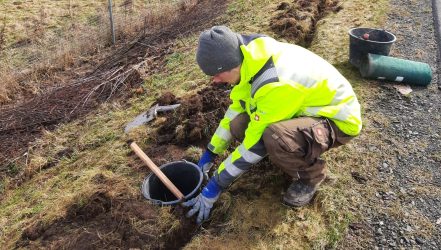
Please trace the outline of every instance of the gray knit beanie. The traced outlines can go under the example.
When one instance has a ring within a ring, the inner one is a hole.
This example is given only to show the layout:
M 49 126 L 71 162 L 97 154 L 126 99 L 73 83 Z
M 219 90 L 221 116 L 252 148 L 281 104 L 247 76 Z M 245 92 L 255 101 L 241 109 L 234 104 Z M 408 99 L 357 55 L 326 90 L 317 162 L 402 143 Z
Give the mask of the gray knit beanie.
M 198 65 L 205 74 L 213 76 L 219 73 L 233 69 L 242 63 L 243 57 L 240 47 L 240 35 L 233 32 L 226 26 L 215 26 L 208 30 L 205 31 L 200 35 L 196 58 Z

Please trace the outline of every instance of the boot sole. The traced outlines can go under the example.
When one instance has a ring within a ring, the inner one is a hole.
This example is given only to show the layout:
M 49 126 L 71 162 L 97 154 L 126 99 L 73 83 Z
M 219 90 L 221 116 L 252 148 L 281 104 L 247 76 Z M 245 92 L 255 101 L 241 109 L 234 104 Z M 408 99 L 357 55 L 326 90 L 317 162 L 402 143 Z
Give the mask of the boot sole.
M 281 203 L 286 206 L 292 208 L 297 208 L 302 207 L 306 205 L 310 204 L 314 197 L 311 198 L 311 199 L 306 202 L 300 203 L 292 203 L 285 201 L 286 200 L 282 198 L 282 199 Z
M 315 192 L 310 199 L 304 202 L 298 203 L 293 203 L 286 201 L 284 196 L 280 197 L 282 198 L 281 201 L 282 204 L 289 207 L 296 207 L 294 208 L 302 207 L 309 204 L 314 200 L 317 193 L 318 192 Z

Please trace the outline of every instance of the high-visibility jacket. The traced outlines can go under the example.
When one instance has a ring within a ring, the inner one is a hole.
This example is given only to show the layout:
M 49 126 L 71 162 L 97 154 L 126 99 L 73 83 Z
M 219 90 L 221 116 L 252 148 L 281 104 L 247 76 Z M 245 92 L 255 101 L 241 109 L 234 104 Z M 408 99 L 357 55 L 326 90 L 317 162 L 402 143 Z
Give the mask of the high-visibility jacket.
M 266 151 L 261 137 L 265 129 L 271 124 L 281 121 L 303 116 L 316 117 L 326 117 L 333 121 L 340 130 L 348 135 L 354 136 L 360 133 L 362 127 L 360 105 L 350 84 L 333 66 L 317 55 L 301 47 L 291 44 L 279 42 L 269 37 L 259 35 L 247 36 L 241 35 L 242 43 L 240 47 L 244 57 L 240 72 L 240 81 L 232 90 L 230 94 L 231 104 L 208 145 L 209 149 L 216 154 L 222 153 L 228 146 L 233 137 L 230 131 L 230 122 L 238 115 L 245 112 L 249 115 L 250 119 L 243 142 L 221 164 L 214 174 L 214 178 L 221 187 L 226 188 L 240 175 L 249 169 L 250 165 L 256 163 L 266 156 Z

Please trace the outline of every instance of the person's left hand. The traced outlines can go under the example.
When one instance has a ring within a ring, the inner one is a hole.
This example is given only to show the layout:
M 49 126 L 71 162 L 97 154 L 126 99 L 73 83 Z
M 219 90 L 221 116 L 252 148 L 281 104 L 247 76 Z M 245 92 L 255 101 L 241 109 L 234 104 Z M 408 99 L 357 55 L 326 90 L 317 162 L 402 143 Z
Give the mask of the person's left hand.
M 183 203 L 183 206 L 188 207 L 193 207 L 187 214 L 187 218 L 192 216 L 198 212 L 197 220 L 197 224 L 201 224 L 201 223 L 209 218 L 209 214 L 211 209 L 213 205 L 217 200 L 221 192 L 221 189 L 212 177 L 207 185 L 207 186 L 203 188 L 202 192 L 195 198 Z

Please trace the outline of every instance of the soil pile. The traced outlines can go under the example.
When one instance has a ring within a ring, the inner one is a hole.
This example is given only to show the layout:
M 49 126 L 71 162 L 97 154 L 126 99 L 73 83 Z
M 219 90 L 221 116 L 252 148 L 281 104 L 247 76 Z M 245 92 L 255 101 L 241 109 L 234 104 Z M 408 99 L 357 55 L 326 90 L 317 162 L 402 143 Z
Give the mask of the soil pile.
M 165 123 L 159 127 L 157 131 L 156 141 L 160 144 L 170 143 L 174 144 L 183 145 L 207 143 L 216 130 L 219 122 L 223 117 L 230 103 L 229 96 L 229 91 L 226 85 L 210 85 L 193 95 L 185 96 L 178 100 L 166 93 L 157 100 L 160 105 L 174 104 L 178 102 L 182 104 L 175 113 L 167 113 Z
M 286 2 L 279 4 L 276 11 L 279 12 L 270 20 L 270 25 L 274 32 L 284 37 L 294 41 L 297 44 L 308 47 L 312 40 L 315 32 L 317 22 L 329 12 L 337 12 L 342 8 L 339 4 L 339 0 L 294 0 L 291 4 Z

